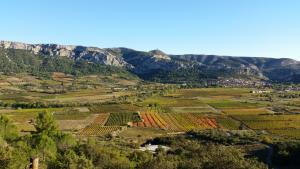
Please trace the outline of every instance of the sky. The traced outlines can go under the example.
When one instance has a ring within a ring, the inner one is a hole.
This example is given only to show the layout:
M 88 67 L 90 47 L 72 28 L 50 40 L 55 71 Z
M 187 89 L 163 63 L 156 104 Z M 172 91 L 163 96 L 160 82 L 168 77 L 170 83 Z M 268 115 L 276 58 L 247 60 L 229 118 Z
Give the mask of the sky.
M 110 47 L 126 47 L 138 50 L 148 51 L 154 49 L 159 49 L 169 54 L 211 54 L 241 56 L 271 57 L 300 59 L 300 0 L 294 0 L 25 0 L 3 0 L 0 5 L 0 40 L 18 41 L 28 43 L 53 43 L 73 45 L 95 46 L 103 48 Z

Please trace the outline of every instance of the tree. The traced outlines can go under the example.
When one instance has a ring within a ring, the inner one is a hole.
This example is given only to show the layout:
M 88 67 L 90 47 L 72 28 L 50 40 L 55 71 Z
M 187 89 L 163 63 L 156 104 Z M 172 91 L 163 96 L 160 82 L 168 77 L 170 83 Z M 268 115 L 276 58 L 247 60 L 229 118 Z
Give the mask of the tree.
M 129 157 L 130 161 L 134 162 L 137 169 L 138 168 L 142 168 L 144 164 L 145 163 L 146 163 L 152 160 L 153 158 L 153 154 L 151 152 L 147 151 L 146 152 L 140 151 L 133 151 L 135 152 L 131 153 Z
M 57 149 L 56 144 L 53 140 L 53 139 L 46 135 L 47 134 L 41 133 L 43 134 L 39 134 L 35 139 L 36 143 L 35 147 L 37 152 L 44 162 L 45 161 L 50 161 L 56 158 Z
M 0 145 L 0 169 L 7 169 L 9 165 L 10 161 L 12 157 L 12 153 L 11 148 L 7 145 Z
M 169 156 L 165 154 L 163 155 L 161 154 L 149 161 L 144 162 L 142 165 L 138 166 L 139 169 L 174 169 L 178 168 L 178 161 L 173 157 L 175 156 Z
M 5 116 L 1 115 L 0 118 L 0 136 L 5 140 L 11 140 L 17 137 L 18 135 L 16 126 L 14 125 L 10 119 Z
M 36 129 L 36 133 L 41 133 L 45 134 L 49 136 L 53 136 L 58 133 L 58 127 L 56 122 L 55 121 L 53 116 L 50 112 L 46 111 L 43 113 L 44 112 L 39 113 L 36 119 L 35 127 Z
M 93 165 L 92 161 L 88 159 L 83 155 L 82 155 L 80 156 L 79 156 L 77 160 L 77 164 L 76 169 L 92 169 L 94 168 Z
M 60 168 L 77 169 L 90 169 L 94 168 L 93 165 L 92 161 L 88 159 L 83 155 L 78 155 L 71 149 L 66 150 L 63 154 L 59 155 L 57 160 L 53 163 L 52 163 L 50 168 Z
M 24 141 L 19 141 L 15 143 L 13 148 L 11 161 L 10 163 L 10 167 L 11 169 L 15 169 L 26 168 L 28 166 L 30 159 L 31 152 L 32 150 L 30 146 Z
M 70 134 L 64 133 L 59 133 L 55 138 L 56 144 L 57 142 L 57 147 L 59 150 L 66 151 L 67 149 L 71 149 L 72 147 L 76 145 L 76 141 L 74 137 Z

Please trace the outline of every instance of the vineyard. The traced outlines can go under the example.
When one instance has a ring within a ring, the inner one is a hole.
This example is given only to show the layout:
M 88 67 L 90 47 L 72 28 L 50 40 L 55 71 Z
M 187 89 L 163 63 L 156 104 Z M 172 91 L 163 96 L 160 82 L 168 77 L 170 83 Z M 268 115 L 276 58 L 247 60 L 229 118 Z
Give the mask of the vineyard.
M 98 114 L 96 118 L 94 119 L 92 123 L 81 130 L 79 131 L 78 135 L 85 136 L 99 136 L 104 135 L 115 132 L 119 131 L 123 128 L 119 126 L 104 126 L 104 125 L 107 121 L 110 115 L 109 113 L 100 113 L 102 114 Z
M 142 119 L 144 119 L 140 122 L 135 122 L 134 121 L 133 126 L 138 127 L 150 127 L 155 128 L 166 129 L 168 124 L 165 122 L 159 114 L 160 113 L 152 112 L 144 112 L 140 114 Z
M 179 131 L 189 131 L 195 129 L 200 129 L 217 128 L 218 126 L 216 120 L 211 118 L 204 117 L 203 115 L 196 113 L 163 113 L 147 112 L 143 112 L 145 113 L 141 113 L 141 117 L 144 121 L 140 122 L 133 123 L 133 126 L 138 127 L 147 127 L 158 128 L 170 131 L 178 132 Z
M 164 118 L 168 125 L 167 130 L 174 131 L 189 131 L 195 129 L 200 129 L 217 128 L 218 126 L 216 120 L 211 118 L 208 118 L 200 114 L 194 113 L 164 113 L 166 114 L 162 114 L 163 120 Z
M 92 124 L 88 126 L 81 130 L 78 134 L 78 135 L 83 136 L 99 136 L 109 134 L 114 132 L 118 132 L 122 130 L 123 129 L 124 129 L 123 127 L 119 126 L 104 126 L 97 124 Z
M 108 119 L 110 114 L 108 113 L 104 113 L 100 114 L 94 119 L 93 124 L 98 124 L 103 126 L 107 121 Z
M 219 117 L 217 121 L 218 121 L 218 123 L 222 129 L 223 128 L 233 130 L 238 130 L 240 128 L 241 124 L 242 123 L 238 121 L 228 117 Z
M 138 122 L 142 121 L 140 117 L 139 113 L 135 112 L 129 112 L 127 113 L 110 113 L 109 117 L 106 123 L 105 122 L 105 126 L 121 126 L 128 125 L 128 123 L 134 122 Z
M 143 101 L 140 106 L 128 104 L 104 104 L 91 108 L 91 112 L 95 113 L 100 112 L 87 126 L 79 131 L 78 135 L 102 136 L 111 133 L 122 131 L 121 129 L 130 128 L 138 130 L 154 130 L 164 132 L 185 132 L 193 130 L 202 130 L 216 128 L 235 130 L 243 129 L 244 127 L 255 130 L 264 130 L 272 134 L 287 137 L 299 138 L 300 122 L 300 115 L 296 114 L 285 114 L 277 115 L 270 107 L 266 107 L 264 103 L 260 102 L 250 102 L 245 100 L 231 99 L 237 97 L 249 96 L 247 90 L 232 89 L 234 93 L 228 92 L 232 90 L 222 89 L 198 89 L 192 90 L 188 90 L 182 90 L 178 93 L 171 95 L 150 97 Z M 61 121 L 64 123 L 76 123 L 70 121 Z M 153 108 L 148 105 L 156 105 L 157 107 Z

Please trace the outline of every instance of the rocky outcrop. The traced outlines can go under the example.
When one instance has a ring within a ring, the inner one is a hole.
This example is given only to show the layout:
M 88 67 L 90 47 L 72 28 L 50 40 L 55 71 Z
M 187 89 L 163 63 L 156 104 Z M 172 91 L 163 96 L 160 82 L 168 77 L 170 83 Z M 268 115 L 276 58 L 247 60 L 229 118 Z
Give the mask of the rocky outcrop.
M 45 44 L 28 44 L 16 42 L 4 41 L 0 41 L 0 47 L 7 49 L 18 49 L 30 51 L 31 53 L 38 54 L 53 56 L 67 57 L 75 60 L 79 60 L 82 59 L 87 61 L 101 63 L 101 64 L 117 66 L 121 67 L 130 66 L 125 62 L 123 58 L 113 54 L 108 51 L 104 49 L 93 47 L 76 46 L 68 45 Z
M 245 77 L 256 77 L 262 79 L 268 79 L 278 81 L 293 81 L 293 79 L 300 79 L 300 62 L 295 60 L 283 58 L 284 59 L 250 57 L 234 57 L 228 56 L 206 55 L 169 55 L 159 50 L 153 50 L 148 52 L 138 51 L 126 48 L 103 48 L 50 44 L 28 44 L 16 42 L 4 41 L 0 41 L 0 47 L 7 49 L 16 49 L 27 50 L 34 54 L 49 56 L 67 57 L 74 60 L 83 60 L 103 64 L 127 68 L 129 70 L 138 75 L 145 75 L 154 74 L 157 72 L 166 71 L 171 72 L 186 69 L 186 70 L 191 68 L 196 69 L 204 75 L 207 73 L 223 76 L 224 74 L 237 75 Z

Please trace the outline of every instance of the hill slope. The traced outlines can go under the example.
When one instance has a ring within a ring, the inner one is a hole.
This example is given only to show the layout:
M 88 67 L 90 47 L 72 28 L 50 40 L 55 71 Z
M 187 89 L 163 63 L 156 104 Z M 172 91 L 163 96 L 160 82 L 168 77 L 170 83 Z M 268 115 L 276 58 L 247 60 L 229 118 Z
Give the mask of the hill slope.
M 158 50 L 149 51 L 149 52 L 138 51 L 126 48 L 102 48 L 78 46 L 74 46 L 51 44 L 28 44 L 16 42 L 0 41 L 1 55 L 2 64 L 1 71 L 5 71 L 8 66 L 10 70 L 28 68 L 33 69 L 32 67 L 42 62 L 47 68 L 50 63 L 45 63 L 45 60 L 53 60 L 53 58 L 61 60 L 56 65 L 52 63 L 52 68 L 47 71 L 52 71 L 58 67 L 65 69 L 58 64 L 62 61 L 67 62 L 72 69 L 71 73 L 78 72 L 82 72 L 82 70 L 76 70 L 80 65 L 88 63 L 92 65 L 86 73 L 93 70 L 92 66 L 101 67 L 101 71 L 109 67 L 110 69 L 126 70 L 130 71 L 144 79 L 165 82 L 170 82 L 197 81 L 208 78 L 213 79 L 224 77 L 230 77 L 254 79 L 259 79 L 284 82 L 300 82 L 300 62 L 290 59 L 261 58 L 255 57 L 237 57 L 209 55 L 170 55 Z M 38 60 L 32 58 L 32 56 L 44 56 Z M 108 67 L 102 66 L 98 65 L 107 65 Z M 10 60 L 15 61 L 12 64 Z

